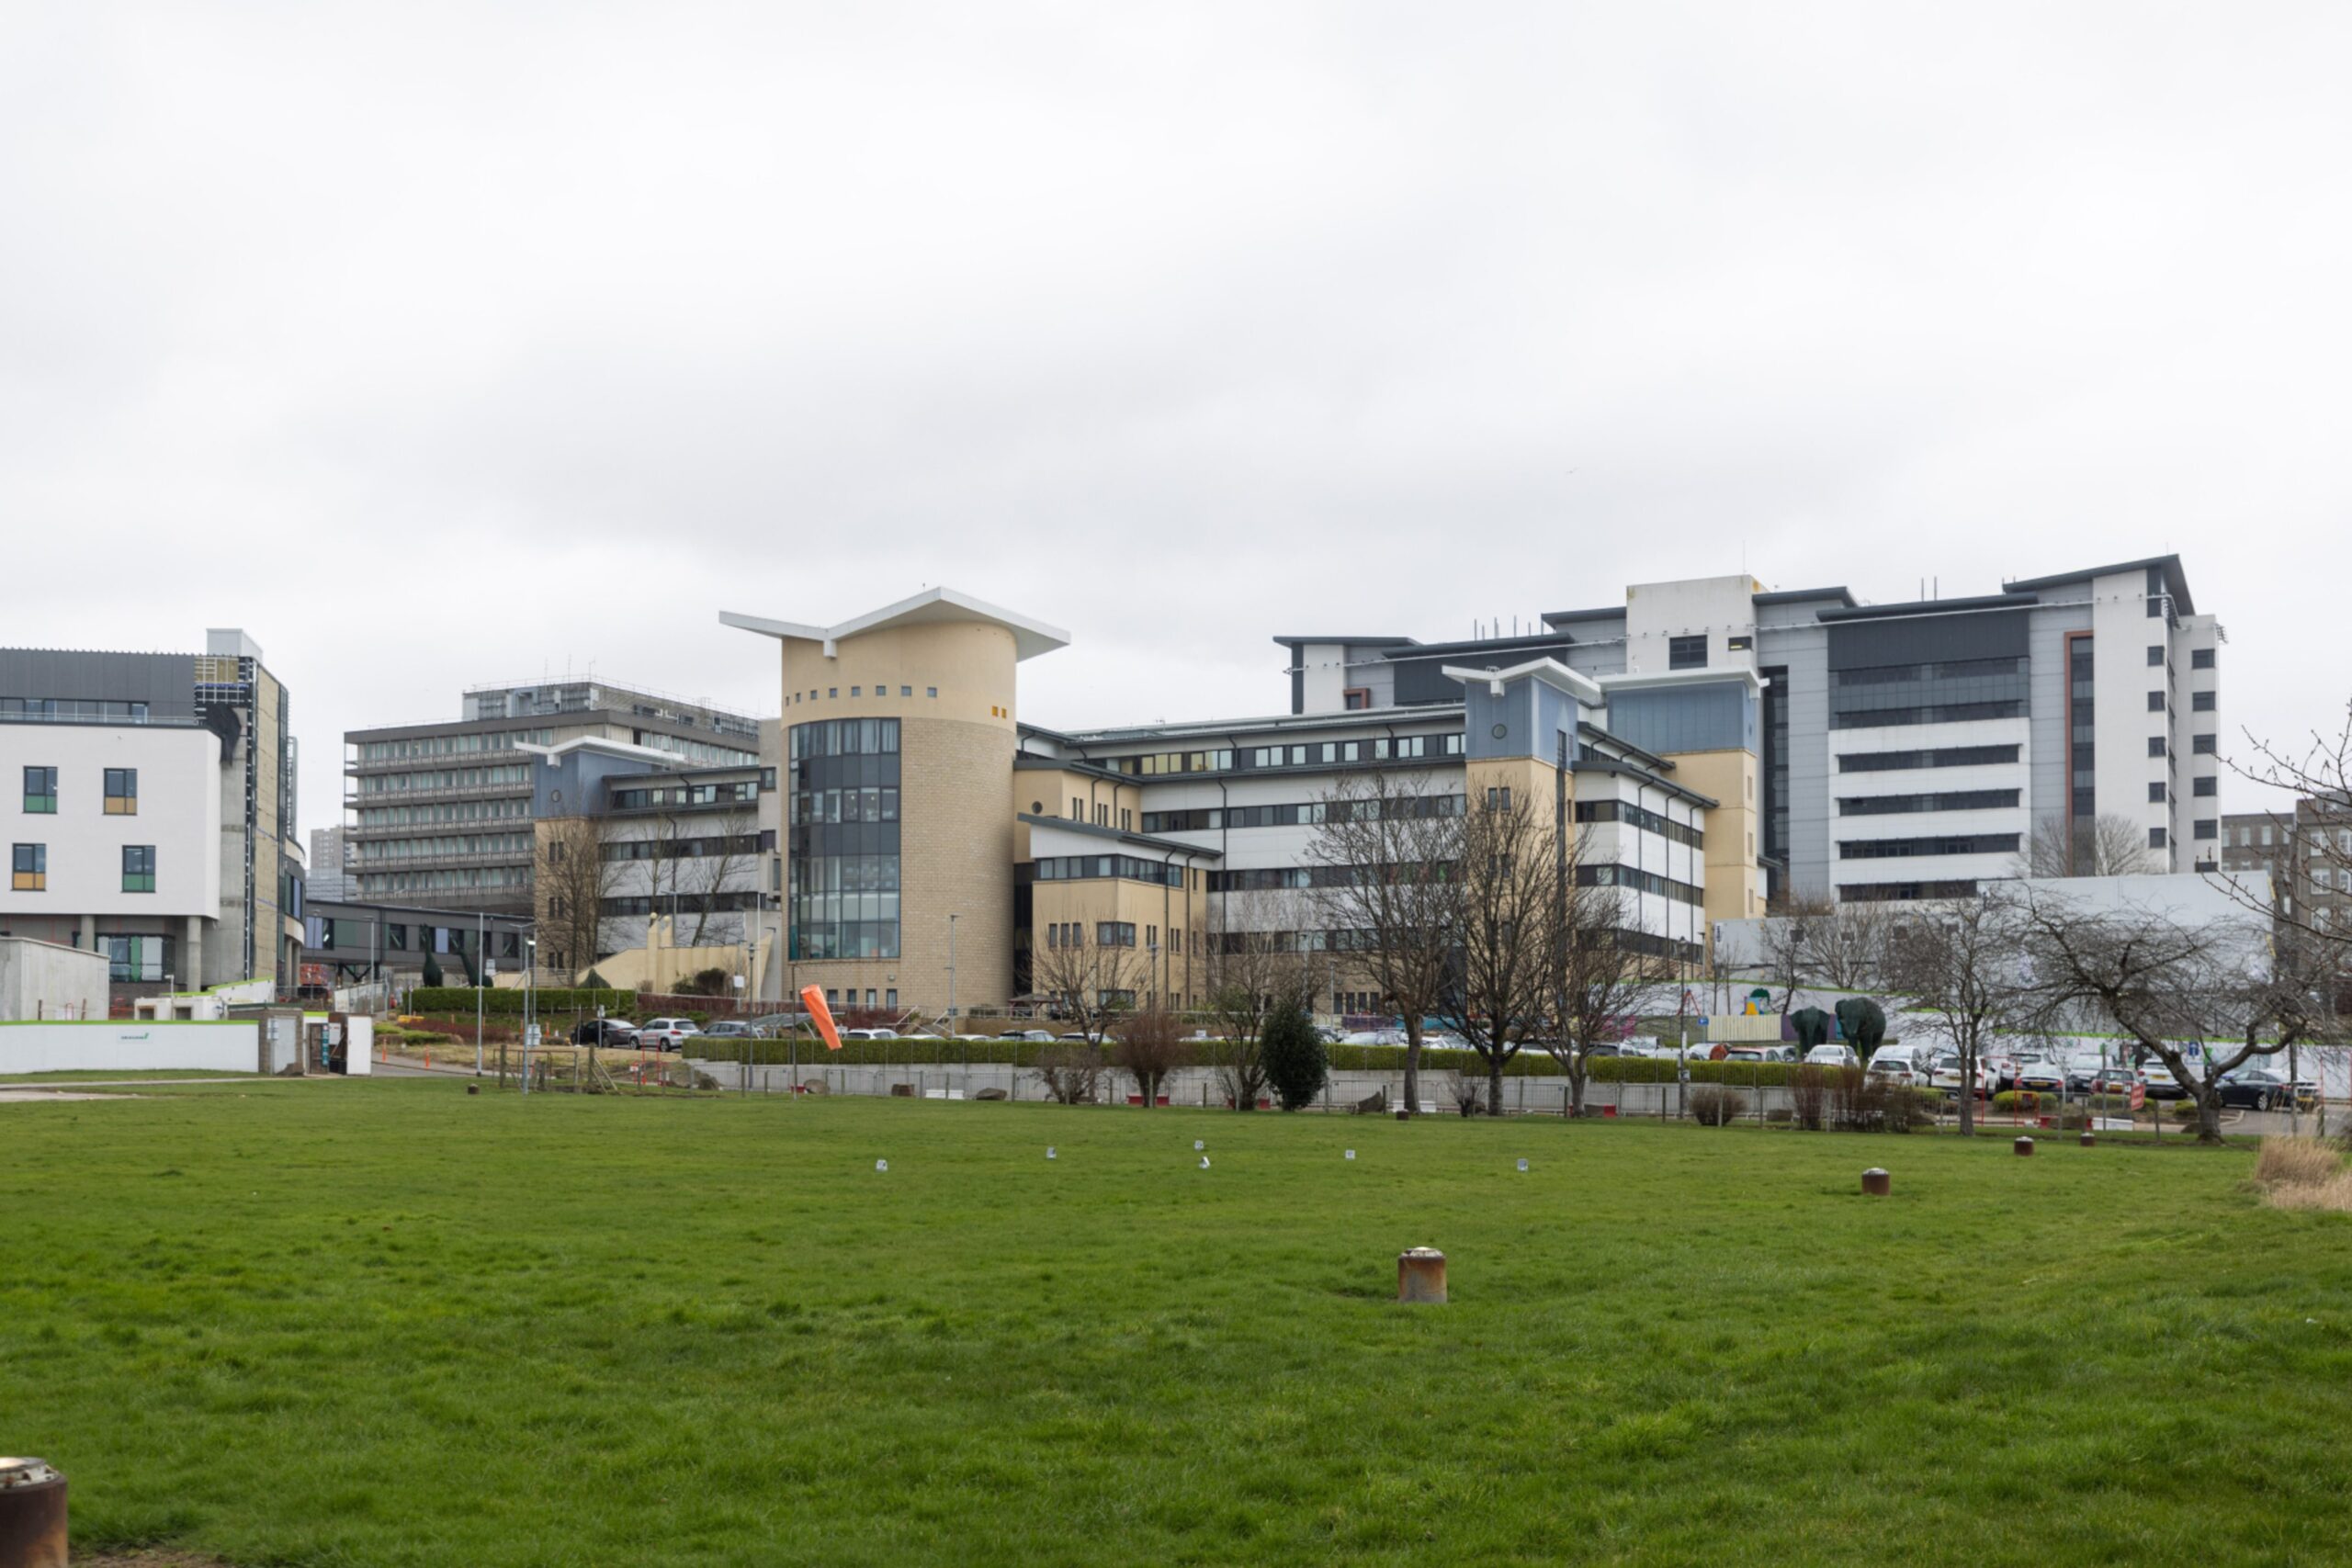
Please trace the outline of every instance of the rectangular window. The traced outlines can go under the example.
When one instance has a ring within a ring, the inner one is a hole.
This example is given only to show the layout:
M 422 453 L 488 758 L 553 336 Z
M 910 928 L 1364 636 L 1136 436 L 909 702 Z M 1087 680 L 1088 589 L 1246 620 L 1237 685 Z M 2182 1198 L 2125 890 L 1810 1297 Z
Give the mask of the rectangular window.
M 2148 739 L 2148 755 L 2153 758 L 2167 756 L 2167 746 L 2165 738 L 2161 736 L 2153 736 Z
M 2195 778 L 2192 782 L 2192 795 L 2199 797 L 2212 797 L 2218 795 L 2218 780 L 2211 775 Z
M 2208 670 L 2215 668 L 2216 649 L 2210 648 L 2192 649 L 2191 657 L 2191 669 L 2196 670 Z
M 2149 847 L 2153 849 L 2162 849 L 2167 846 L 2167 830 L 2161 826 L 2149 829 L 2148 840 Z
M 1744 651 L 1752 649 L 1753 640 L 1751 636 L 1735 636 L 1727 638 L 1727 649 L 1733 651 Z
M 2162 667 L 2165 662 L 2165 650 L 2164 645 L 2151 645 L 2147 650 L 2147 664 L 2151 667 Z
M 1368 710 L 1372 705 L 1372 694 L 1369 688 L 1346 688 L 1343 692 L 1343 705 L 1346 711 Z
M 886 990 L 886 1007 L 890 1010 L 895 1010 L 899 1008 L 898 990 L 894 987 Z
M 1706 667 L 1708 662 L 1707 637 L 1702 635 L 1674 637 L 1669 639 L 1669 668 L 1677 670 Z
M 2197 840 L 2209 840 L 2218 839 L 2218 822 L 2214 819 L 2198 819 L 2194 825 L 2194 836 Z
M 122 850 L 122 891 L 153 893 L 155 888 L 155 847 L 125 845 Z
M 934 686 L 926 687 L 926 692 L 927 697 L 935 699 L 938 694 L 938 689 Z
M 138 806 L 137 771 L 133 769 L 106 769 L 104 773 L 104 812 L 110 815 L 129 815 L 137 813 Z
M 46 891 L 46 845 L 19 843 L 13 846 L 12 863 L 12 891 Z
M 1133 922 L 1102 921 L 1097 924 L 1097 941 L 1100 946 L 1131 948 L 1136 946 L 1136 927 Z
M 23 769 L 23 810 L 28 814 L 55 814 L 57 807 L 57 769 L 53 767 L 28 767 Z
M 2199 734 L 2192 737 L 2192 753 L 2211 755 L 2216 753 L 2218 737 L 2213 734 Z
M 2217 693 L 2210 691 L 2192 692 L 2192 711 L 2200 712 L 2214 712 L 2216 707 Z
M 2148 786 L 2148 800 L 2152 803 L 2165 803 L 2167 798 L 2167 785 L 2161 782 L 2152 782 Z
M 2147 693 L 2147 710 L 2151 712 L 2165 712 L 2167 706 L 2166 694 L 2160 689 Z
M 902 684 L 899 689 L 899 695 L 903 698 L 910 698 L 912 694 L 912 686 Z M 890 993 L 893 998 L 891 1005 L 895 1007 L 895 991 Z

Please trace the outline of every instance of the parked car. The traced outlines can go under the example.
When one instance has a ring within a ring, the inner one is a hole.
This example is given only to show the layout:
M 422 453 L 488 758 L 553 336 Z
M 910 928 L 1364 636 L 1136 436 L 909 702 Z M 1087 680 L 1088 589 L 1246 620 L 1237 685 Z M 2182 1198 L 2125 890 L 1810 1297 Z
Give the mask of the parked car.
M 2063 1093 L 2069 1086 L 2064 1067 L 2048 1060 L 2030 1059 L 2019 1063 L 2013 1076 L 2013 1087 L 2018 1089 L 2041 1093 Z
M 1931 1063 L 1925 1054 L 1900 1047 L 1883 1047 L 1872 1055 L 1867 1072 L 1875 1081 L 1908 1087 L 1928 1087 L 1931 1080 Z
M 2243 1066 L 2221 1078 L 2218 1085 L 2222 1105 L 2267 1111 L 2286 1109 L 2294 1100 L 2293 1087 L 2285 1074 L 2263 1067 Z
M 1374 1030 L 1351 1032 L 1343 1036 L 1340 1043 L 1352 1045 L 1395 1045 L 1406 1043 L 1402 1032 L 1395 1029 L 1378 1029 Z
M 620 1048 L 628 1048 L 637 1044 L 639 1032 L 637 1026 L 624 1020 L 607 1018 L 585 1020 L 579 1022 L 571 1032 L 571 1041 L 572 1044 Z
M 2104 1065 L 2097 1055 L 2085 1055 L 2071 1058 L 2065 1068 L 2066 1084 L 2071 1090 L 2081 1093 L 2092 1092 Z
M 2144 1079 L 2137 1070 L 2129 1066 L 2112 1064 L 2093 1077 L 2092 1091 L 2103 1095 L 2129 1095 L 2136 1089 L 2144 1088 Z
M 877 1041 L 899 1038 L 895 1029 L 865 1027 L 842 1030 L 838 1032 L 844 1041 L 853 1040 Z
M 1738 1045 L 1728 1048 L 1724 1059 L 1727 1061 L 1758 1063 L 1792 1063 L 1796 1059 L 1793 1048 L 1783 1045 Z M 1596 1047 L 1595 1054 L 1605 1048 Z
M 775 1038 L 792 1033 L 806 1021 L 799 1014 L 777 1014 L 757 1017 L 748 1021 L 754 1032 L 763 1038 Z
M 1814 1046 L 1805 1053 L 1804 1061 L 1806 1066 L 1831 1067 L 1850 1067 L 1861 1066 L 1858 1055 L 1850 1045 L 1833 1043 L 1826 1043 Z
M 1003 1040 L 1028 1043 L 1052 1043 L 1056 1038 L 1052 1032 L 1040 1030 L 1005 1032 L 997 1038 Z
M 1962 1058 L 1958 1053 L 1949 1053 L 1937 1056 L 1931 1070 L 1931 1087 L 1954 1099 L 1964 1092 L 1973 1095 L 1992 1093 L 1996 1080 L 1995 1070 L 1989 1062 L 1980 1057 L 1975 1064 L 1974 1083 L 1971 1084 L 1962 1070 Z
M 2151 1062 L 2141 1069 L 2141 1078 L 2145 1086 L 2147 1098 L 2162 1100 L 2187 1099 L 2187 1090 L 2168 1067 L 2160 1063 Z
M 737 1039 L 759 1038 L 761 1033 L 751 1021 L 742 1020 L 724 1020 L 715 1021 L 701 1032 L 706 1038 Z
M 699 1034 L 701 1031 L 689 1017 L 664 1017 L 650 1020 L 639 1030 L 637 1043 L 642 1047 L 666 1051 L 680 1051 L 686 1040 Z

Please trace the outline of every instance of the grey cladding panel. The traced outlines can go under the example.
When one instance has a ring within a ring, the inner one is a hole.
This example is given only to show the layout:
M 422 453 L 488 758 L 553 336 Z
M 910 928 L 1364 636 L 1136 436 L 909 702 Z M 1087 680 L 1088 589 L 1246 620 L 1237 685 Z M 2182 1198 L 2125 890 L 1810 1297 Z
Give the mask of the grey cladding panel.
M 2091 630 L 2092 607 L 2086 603 L 2043 609 L 2034 615 L 2030 637 L 2030 716 L 2028 753 L 2030 784 L 2029 804 L 2033 820 L 2069 815 L 2071 792 L 2068 782 L 2069 741 L 2065 731 L 2068 679 L 2067 634 Z M 2125 649 L 2100 649 L 2094 644 L 2093 659 L 2123 655 L 2134 665 L 2144 659 L 2144 644 Z
M 1741 684 L 1726 682 L 1709 685 L 1618 692 L 1610 697 L 1608 728 L 1611 733 L 1642 749 L 1658 754 L 1733 749 L 1758 750 L 1756 705 Z
M 194 716 L 192 657 L 187 655 L 41 649 L 0 649 L 0 696 L 147 703 L 152 718 L 188 718 Z
M 1828 628 L 1828 670 L 1838 671 L 1943 661 L 2023 656 L 2028 652 L 2028 609 L 1832 624 Z

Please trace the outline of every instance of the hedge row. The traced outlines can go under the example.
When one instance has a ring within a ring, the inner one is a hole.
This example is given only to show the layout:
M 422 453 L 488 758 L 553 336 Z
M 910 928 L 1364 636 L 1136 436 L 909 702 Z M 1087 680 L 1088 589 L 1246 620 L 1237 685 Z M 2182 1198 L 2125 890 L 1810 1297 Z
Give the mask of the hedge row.
M 492 987 L 481 990 L 464 987 L 419 987 L 408 993 L 407 1005 L 412 1013 L 473 1013 L 479 998 L 485 1012 L 493 1015 L 521 1015 L 525 1010 L 526 990 L 520 987 Z M 577 1012 L 592 1015 L 600 1005 L 613 1016 L 631 1016 L 638 1004 L 635 992 L 605 988 L 538 988 L 528 992 L 540 1014 Z
M 1077 1043 L 995 1040 L 961 1042 L 927 1038 L 847 1041 L 837 1053 L 805 1034 L 798 1041 L 707 1038 L 690 1042 L 687 1054 L 708 1061 L 741 1062 L 748 1053 L 756 1064 L 775 1065 L 797 1059 L 803 1065 L 928 1066 L 974 1065 L 1035 1066 L 1042 1052 L 1080 1048 Z M 1693 1060 L 1690 1065 L 1692 1082 L 1770 1088 L 1785 1085 L 1790 1069 L 1787 1064 Z M 1598 1056 L 1589 1061 L 1590 1081 L 1600 1083 L 1670 1083 L 1677 1080 L 1677 1063 L 1668 1059 Z M 1333 1071 L 1401 1072 L 1406 1053 L 1403 1046 L 1332 1045 L 1328 1052 Z M 1426 1049 L 1422 1057 L 1422 1070 L 1485 1077 L 1487 1064 L 1474 1051 Z M 1541 1050 L 1524 1050 L 1507 1066 L 1506 1076 L 1553 1077 L 1562 1071 L 1551 1056 Z M 1186 1042 L 1180 1060 L 1183 1066 L 1215 1066 L 1216 1048 L 1215 1043 Z M 1114 1046 L 1093 1048 L 1107 1065 Z

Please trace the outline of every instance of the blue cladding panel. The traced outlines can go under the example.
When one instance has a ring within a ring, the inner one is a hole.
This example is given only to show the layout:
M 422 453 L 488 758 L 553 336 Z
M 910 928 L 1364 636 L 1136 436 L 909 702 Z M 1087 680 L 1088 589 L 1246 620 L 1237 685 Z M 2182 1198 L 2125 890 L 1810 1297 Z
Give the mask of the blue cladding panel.
M 1736 681 L 1616 692 L 1610 696 L 1608 731 L 1631 744 L 1657 754 L 1736 749 L 1760 753 L 1759 704 L 1743 682 Z
M 1578 705 L 1573 699 L 1531 678 L 1521 677 L 1510 682 L 1501 697 L 1491 696 L 1487 682 L 1474 680 L 1462 687 L 1465 703 L 1465 755 L 1474 760 L 1538 759 L 1547 762 L 1556 761 L 1558 738 L 1564 731 L 1568 737 L 1571 765 L 1577 756 L 1575 731 Z M 1493 731 L 1499 723 L 1506 732 L 1498 738 Z

